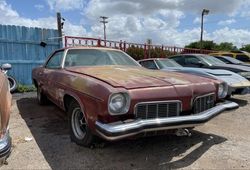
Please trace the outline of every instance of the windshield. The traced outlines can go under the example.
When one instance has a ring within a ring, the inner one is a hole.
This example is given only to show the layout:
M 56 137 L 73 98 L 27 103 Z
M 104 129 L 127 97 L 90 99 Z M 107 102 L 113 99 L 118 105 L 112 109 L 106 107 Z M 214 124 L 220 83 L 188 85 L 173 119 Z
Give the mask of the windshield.
M 183 67 L 176 62 L 172 60 L 168 59 L 158 59 L 160 60 L 156 60 L 156 61 L 158 65 L 162 70 L 162 68 L 173 67 Z
M 69 49 L 67 53 L 65 60 L 65 67 L 78 66 L 95 66 L 112 65 L 116 65 L 135 66 L 139 66 L 139 64 L 128 55 L 125 53 L 118 51 L 109 50 L 101 49 Z
M 202 61 L 204 61 L 211 65 L 224 65 L 226 64 L 222 61 L 212 56 L 205 55 L 200 57 L 204 60 Z
M 234 58 L 228 57 L 229 56 L 225 56 L 223 57 L 232 63 L 236 64 L 240 64 L 245 63 L 241 61 Z

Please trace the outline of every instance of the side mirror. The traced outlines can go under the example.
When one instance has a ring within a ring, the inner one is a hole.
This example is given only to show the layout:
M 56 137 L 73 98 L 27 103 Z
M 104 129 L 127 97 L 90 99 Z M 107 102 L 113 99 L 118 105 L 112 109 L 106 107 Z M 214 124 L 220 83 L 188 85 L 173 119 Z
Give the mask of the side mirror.
M 11 68 L 11 64 L 5 63 L 7 64 L 2 64 L 1 68 L 4 70 L 10 70 Z

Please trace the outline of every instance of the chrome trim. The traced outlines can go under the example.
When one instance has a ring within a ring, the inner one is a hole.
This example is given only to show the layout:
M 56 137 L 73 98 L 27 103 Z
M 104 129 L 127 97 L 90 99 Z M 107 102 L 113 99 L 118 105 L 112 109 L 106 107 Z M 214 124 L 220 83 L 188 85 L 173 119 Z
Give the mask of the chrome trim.
M 153 61 L 156 66 L 159 71 L 160 69 L 160 68 L 156 62 L 154 58 Z
M 4 163 L 10 154 L 11 150 L 11 138 L 9 134 L 9 130 L 6 130 L 5 134 L 4 135 L 0 140 L 0 165 Z
M 178 103 L 180 107 L 177 108 L 176 113 L 177 111 L 177 115 L 178 117 L 181 111 L 182 113 L 182 102 L 179 100 L 169 100 L 165 101 L 159 101 L 145 102 L 141 102 L 137 103 L 134 107 L 134 115 L 137 116 L 137 109 L 139 105 L 146 105 L 155 104 L 157 107 L 158 109 L 158 105 L 161 104 L 167 104 L 176 103 L 176 104 Z M 145 108 L 147 109 L 145 115 L 146 113 L 146 119 L 148 116 L 148 107 Z M 157 110 L 157 114 L 156 112 L 157 118 L 159 113 L 158 110 L 157 108 Z
M 134 115 L 136 115 L 136 109 L 139 104 L 154 104 L 169 103 L 178 103 L 176 102 L 180 103 L 180 111 L 178 112 L 182 112 L 182 101 L 178 100 L 165 100 L 163 101 L 155 101 L 141 102 L 136 103 L 134 107 Z
M 65 67 L 65 64 L 66 56 L 69 50 L 70 49 L 66 49 L 65 48 L 64 53 L 61 65 L 62 69 L 66 68 Z
M 214 101 L 215 102 L 216 101 L 216 97 L 215 93 L 209 93 L 207 94 L 195 97 L 192 103 L 192 108 L 195 109 L 193 108 L 196 101 L 201 98 L 211 96 L 209 95 L 213 95 Z
M 182 128 L 193 127 L 204 124 L 205 123 L 216 116 L 223 111 L 230 109 L 236 108 L 240 105 L 236 104 L 238 103 L 226 101 L 225 102 L 205 111 L 202 112 L 198 114 L 185 116 L 172 117 L 164 118 L 150 119 L 144 120 L 140 119 L 136 119 L 129 122 L 125 122 L 121 121 L 107 124 L 97 121 L 95 122 L 96 128 L 96 130 L 99 135 L 107 140 L 117 140 L 121 139 L 141 133 L 149 131 L 165 130 Z
M 223 82 L 219 84 L 218 87 L 217 95 L 219 99 L 221 99 L 225 98 L 228 93 L 228 88 L 229 90 L 228 84 L 225 82 Z M 223 93 L 219 96 L 218 92 L 219 90 L 219 86 L 222 85 L 223 87 Z
M 118 92 L 110 94 L 109 96 L 107 105 L 109 114 L 113 116 L 120 115 L 122 115 L 128 113 L 130 106 L 131 102 L 131 98 L 129 94 L 129 93 L 121 91 L 122 92 Z M 125 108 L 125 110 L 121 113 L 112 113 L 110 110 L 109 106 L 110 100 L 113 95 L 114 95 L 116 94 L 120 94 L 124 95 L 127 101 Z
M 215 94 L 215 101 L 216 99 L 216 94 L 212 92 L 212 93 L 205 94 L 200 96 L 197 96 L 191 100 L 191 107 L 193 107 L 193 105 L 198 98 L 205 97 L 213 94 L 214 96 Z

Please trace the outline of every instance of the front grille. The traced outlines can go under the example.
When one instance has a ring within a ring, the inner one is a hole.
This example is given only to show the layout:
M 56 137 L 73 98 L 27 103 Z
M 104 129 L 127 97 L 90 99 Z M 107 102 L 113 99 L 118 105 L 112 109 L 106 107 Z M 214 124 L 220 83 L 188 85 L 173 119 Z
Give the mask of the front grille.
M 215 95 L 213 94 L 209 94 L 207 95 L 197 97 L 194 101 L 193 110 L 193 111 L 195 114 L 198 113 L 202 112 L 209 109 L 213 107 L 215 103 Z
M 147 119 L 162 118 L 166 117 L 170 117 L 179 116 L 181 109 L 181 102 L 179 101 L 167 101 L 165 102 L 149 102 L 141 103 L 137 104 L 135 108 L 135 112 L 136 118 Z

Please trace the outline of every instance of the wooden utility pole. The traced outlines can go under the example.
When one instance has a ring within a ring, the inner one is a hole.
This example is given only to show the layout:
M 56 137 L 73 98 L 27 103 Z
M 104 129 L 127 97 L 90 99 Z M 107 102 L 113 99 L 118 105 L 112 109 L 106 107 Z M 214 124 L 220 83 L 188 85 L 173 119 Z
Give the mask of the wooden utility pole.
M 62 25 L 61 21 L 62 17 L 61 19 L 61 13 L 59 12 L 57 12 L 57 23 L 58 33 L 59 35 L 58 36 L 60 37 L 59 40 L 60 44 L 62 41 Z

